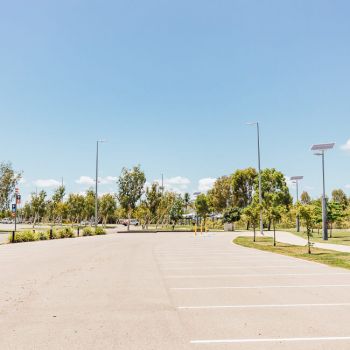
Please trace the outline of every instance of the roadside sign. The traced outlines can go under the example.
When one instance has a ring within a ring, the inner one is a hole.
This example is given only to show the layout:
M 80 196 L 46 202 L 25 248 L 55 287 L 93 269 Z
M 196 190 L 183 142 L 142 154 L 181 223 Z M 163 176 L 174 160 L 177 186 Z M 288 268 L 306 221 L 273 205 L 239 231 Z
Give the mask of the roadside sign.
M 12 213 L 15 213 L 16 211 L 16 204 L 12 204 Z
M 17 194 L 16 197 L 16 204 L 20 204 L 21 202 L 21 195 Z

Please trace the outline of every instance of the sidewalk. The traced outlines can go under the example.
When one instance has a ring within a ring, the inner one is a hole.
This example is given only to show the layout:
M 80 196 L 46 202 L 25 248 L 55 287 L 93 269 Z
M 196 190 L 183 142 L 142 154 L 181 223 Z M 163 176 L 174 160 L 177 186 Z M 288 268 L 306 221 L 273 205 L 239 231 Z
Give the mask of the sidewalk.
M 297 236 L 291 233 L 283 231 L 276 231 L 276 240 L 279 242 L 290 244 L 292 245 L 305 246 L 307 245 L 307 240 Z M 343 252 L 350 253 L 350 246 L 344 245 L 325 243 L 314 243 L 313 246 L 317 248 L 325 249 Z M 273 237 L 273 231 L 264 231 L 264 235 L 267 237 Z M 257 232 L 257 235 L 260 236 L 260 233 Z

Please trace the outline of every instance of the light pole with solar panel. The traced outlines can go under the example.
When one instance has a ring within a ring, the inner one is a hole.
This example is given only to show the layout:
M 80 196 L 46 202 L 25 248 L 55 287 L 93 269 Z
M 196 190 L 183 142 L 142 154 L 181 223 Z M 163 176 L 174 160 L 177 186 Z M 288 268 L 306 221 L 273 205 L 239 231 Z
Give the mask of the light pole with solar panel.
M 263 218 L 262 199 L 262 187 L 261 170 L 261 166 L 260 147 L 260 133 L 259 122 L 250 122 L 245 124 L 249 125 L 256 126 L 257 134 L 257 144 L 258 164 L 258 181 L 259 195 L 260 215 L 260 232 L 262 236 L 263 234 Z
M 299 199 L 299 181 L 303 179 L 303 176 L 292 176 L 291 179 L 296 185 L 296 204 L 298 203 Z M 300 218 L 298 214 L 297 213 L 296 222 L 296 231 L 299 232 L 300 232 Z
M 316 144 L 311 147 L 311 151 L 313 151 L 314 155 L 321 156 L 322 158 L 322 173 L 323 185 L 322 206 L 322 226 L 323 240 L 328 240 L 328 236 L 327 217 L 327 207 L 325 189 L 325 172 L 324 159 L 325 151 L 333 149 L 335 145 L 335 143 L 327 143 L 323 144 Z

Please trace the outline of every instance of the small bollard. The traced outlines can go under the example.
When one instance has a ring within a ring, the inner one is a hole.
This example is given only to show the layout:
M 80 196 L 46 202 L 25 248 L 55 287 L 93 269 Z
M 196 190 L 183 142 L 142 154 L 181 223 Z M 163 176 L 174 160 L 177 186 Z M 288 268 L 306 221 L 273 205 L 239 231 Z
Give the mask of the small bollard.
M 15 243 L 15 231 L 12 231 L 12 243 Z
M 53 231 L 51 227 L 50 232 L 50 239 L 53 239 Z

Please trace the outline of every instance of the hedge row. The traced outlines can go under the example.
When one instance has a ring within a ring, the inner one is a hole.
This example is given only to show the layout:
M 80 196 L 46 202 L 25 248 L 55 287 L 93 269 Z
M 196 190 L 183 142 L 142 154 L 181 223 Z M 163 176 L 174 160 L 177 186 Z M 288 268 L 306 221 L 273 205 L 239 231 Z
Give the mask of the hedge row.
M 46 240 L 50 240 L 50 230 L 44 231 L 40 231 L 27 230 L 23 231 L 15 232 L 15 237 L 14 241 L 11 233 L 9 236 L 9 243 L 16 243 L 33 241 Z M 52 238 L 55 239 L 72 238 L 76 237 L 73 229 L 69 227 L 65 228 L 52 230 Z M 87 236 L 100 235 L 106 234 L 106 232 L 103 228 L 99 227 L 93 229 L 90 227 L 85 227 L 83 230 L 83 236 Z

